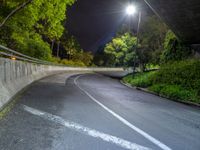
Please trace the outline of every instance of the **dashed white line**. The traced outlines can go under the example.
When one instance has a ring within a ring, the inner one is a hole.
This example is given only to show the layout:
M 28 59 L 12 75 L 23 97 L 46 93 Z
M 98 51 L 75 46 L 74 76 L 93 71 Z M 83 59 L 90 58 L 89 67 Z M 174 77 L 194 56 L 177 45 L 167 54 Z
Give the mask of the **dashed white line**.
M 80 86 L 77 81 L 78 81 L 78 80 L 81 76 L 85 76 L 84 75 L 81 75 L 77 76 L 74 80 L 74 84 L 82 91 L 88 96 L 95 102 L 103 108 L 108 112 L 113 115 L 113 116 L 119 120 L 124 124 L 138 133 L 153 143 L 159 147 L 163 150 L 172 150 L 171 148 L 161 142 L 150 135 L 144 131 L 135 126 L 125 119 L 110 109 L 106 106 L 104 105 L 96 99 L 89 93 Z
M 66 121 L 62 118 L 58 116 L 53 115 L 39 110 L 29 107 L 25 105 L 22 105 L 24 110 L 27 112 L 45 119 L 59 124 L 64 126 L 68 128 L 82 133 L 86 135 L 88 135 L 92 137 L 100 139 L 104 141 L 112 143 L 125 149 L 132 150 L 151 150 L 151 149 L 137 144 L 133 143 L 117 137 L 107 134 L 103 133 L 93 129 L 88 128 L 76 123 L 70 121 Z

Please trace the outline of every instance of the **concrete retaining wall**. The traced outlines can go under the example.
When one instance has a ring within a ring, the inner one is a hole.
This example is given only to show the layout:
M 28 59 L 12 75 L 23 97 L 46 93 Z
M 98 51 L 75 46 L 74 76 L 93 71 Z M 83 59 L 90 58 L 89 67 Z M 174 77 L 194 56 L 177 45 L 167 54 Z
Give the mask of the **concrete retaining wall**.
M 35 64 L 19 61 L 14 61 L 9 59 L 1 58 L 0 59 L 0 109 L 11 100 L 13 96 L 23 89 L 25 87 L 31 83 L 46 76 L 52 75 L 58 73 L 70 71 L 123 71 L 123 69 L 121 68 L 75 68 L 71 67 L 51 66 Z

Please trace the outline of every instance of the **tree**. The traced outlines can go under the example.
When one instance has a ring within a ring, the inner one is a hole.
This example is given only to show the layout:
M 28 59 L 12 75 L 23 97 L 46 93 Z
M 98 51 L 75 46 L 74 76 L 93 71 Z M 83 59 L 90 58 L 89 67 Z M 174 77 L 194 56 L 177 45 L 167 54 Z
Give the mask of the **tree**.
M 168 28 L 158 17 L 153 15 L 154 16 L 149 16 L 143 23 L 142 21 L 140 36 L 140 43 L 143 54 L 140 53 L 140 56 L 142 56 L 140 62 L 144 62 L 148 63 L 159 64 L 160 62 L 160 56 L 162 52 L 164 49 L 164 45 L 163 45 L 166 33 L 167 33 L 168 29 Z M 146 59 L 146 60 L 144 59 L 145 57 Z
M 66 53 L 67 53 L 67 57 L 68 61 L 77 62 L 84 64 L 84 66 L 88 66 L 92 65 L 93 57 L 92 53 L 90 52 L 85 52 L 81 47 L 77 39 L 73 36 L 69 35 L 67 31 L 65 31 L 62 36 L 61 39 L 61 44 L 64 48 Z
M 192 52 L 191 48 L 183 43 L 182 41 L 178 39 L 174 33 L 170 30 L 169 30 L 166 35 L 164 42 L 164 50 L 161 57 L 161 60 L 165 63 L 169 61 L 173 61 L 182 60 L 187 58 L 191 56 Z
M 121 57 L 124 61 L 127 67 L 128 66 L 133 66 L 133 62 L 136 62 L 136 66 L 140 66 L 141 70 L 145 70 L 146 69 L 146 65 L 150 63 L 155 64 L 159 64 L 160 62 L 160 56 L 162 52 L 164 49 L 164 45 L 163 45 L 166 33 L 168 29 L 168 27 L 157 17 L 153 15 L 148 17 L 143 21 L 141 23 L 141 28 L 139 36 L 139 44 L 136 52 L 135 50 L 135 46 L 132 42 L 132 50 L 131 48 L 127 54 L 126 52 L 126 57 Z M 130 27 L 125 24 L 117 31 L 117 38 L 121 39 L 120 37 L 124 35 L 128 30 L 129 32 L 129 28 Z M 114 51 L 117 49 L 111 45 L 113 44 L 108 44 L 110 45 L 107 45 L 110 50 L 108 51 Z M 110 52 L 110 54 L 114 55 L 116 59 L 116 55 Z M 120 56 L 124 56 L 122 52 Z M 115 42 L 117 41 L 113 41 L 113 43 Z
M 85 66 L 91 66 L 92 65 L 93 57 L 92 53 L 90 52 L 85 52 L 82 50 L 80 51 L 78 51 L 73 55 L 72 60 L 76 62 L 79 61 L 85 64 Z
M 117 66 L 130 66 L 133 62 L 134 57 L 135 55 L 135 51 L 134 51 L 136 44 L 136 37 L 132 36 L 130 33 L 126 33 L 123 35 L 119 36 L 112 39 L 112 41 L 107 44 L 106 45 L 104 50 L 105 52 L 106 53 L 110 55 L 114 58 L 114 65 Z
M 0 22 L 0 28 L 3 27 L 3 26 L 9 19 L 10 18 L 14 15 L 19 11 L 23 9 L 24 8 L 34 0 L 29 0 L 25 2 L 24 2 L 18 6 L 6 16 L 6 17 L 2 22 L 1 24 Z
M 110 67 L 114 66 L 115 62 L 115 59 L 113 55 L 105 53 L 105 52 L 104 50 L 106 45 L 101 45 L 103 46 L 100 46 L 94 56 L 94 57 L 93 61 L 95 65 L 100 66 L 105 66 Z
M 74 55 L 75 55 L 79 52 L 81 52 L 81 48 L 80 45 L 77 40 L 74 36 L 69 35 L 67 34 L 69 33 L 65 32 L 62 37 L 61 39 L 61 43 L 63 46 L 67 54 L 68 58 L 68 60 L 69 60 L 73 59 Z
M 62 35 L 63 31 L 64 31 L 63 22 L 66 18 L 66 7 L 73 4 L 74 0 L 33 0 L 30 4 L 16 12 L 15 14 L 6 21 L 0 32 L 1 39 L 0 42 L 5 45 L 9 47 L 19 51 L 25 54 L 35 57 L 48 60 L 51 56 L 51 51 L 50 46 L 47 39 L 59 41 L 59 39 Z M 0 11 L 0 21 L 2 21 L 5 17 L 9 15 L 9 13 L 25 0 L 7 0 L 2 4 Z M 43 49 L 40 52 L 39 49 Z

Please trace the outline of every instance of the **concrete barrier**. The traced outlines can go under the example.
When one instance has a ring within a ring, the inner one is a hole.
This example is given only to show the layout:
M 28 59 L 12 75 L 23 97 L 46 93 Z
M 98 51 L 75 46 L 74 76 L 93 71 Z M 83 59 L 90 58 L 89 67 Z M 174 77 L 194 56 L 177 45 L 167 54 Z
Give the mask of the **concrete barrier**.
M 47 76 L 52 75 L 58 73 L 72 71 L 123 71 L 123 69 L 121 68 L 86 68 L 70 67 L 56 66 L 52 66 L 36 64 L 20 61 L 12 60 L 10 59 L 0 58 L 0 110 L 11 100 L 13 96 L 14 96 L 20 91 L 28 85 L 35 81 Z

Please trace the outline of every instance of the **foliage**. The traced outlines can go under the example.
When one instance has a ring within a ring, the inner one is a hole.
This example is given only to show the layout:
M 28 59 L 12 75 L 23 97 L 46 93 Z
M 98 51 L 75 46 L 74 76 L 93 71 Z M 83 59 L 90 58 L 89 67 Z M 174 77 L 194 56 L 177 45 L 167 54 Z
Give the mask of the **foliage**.
M 140 73 L 133 77 L 132 76 L 128 76 L 123 79 L 126 83 L 129 83 L 135 86 L 146 87 L 150 90 L 173 99 L 187 101 L 193 102 L 200 103 L 200 60 L 190 59 L 192 60 L 188 60 L 180 61 L 170 62 L 161 66 L 159 70 L 151 74 L 149 73 Z
M 147 65 L 150 61 L 151 57 L 151 53 L 149 52 L 147 48 L 143 47 L 144 48 L 139 48 L 137 51 L 137 57 L 139 62 L 138 62 L 140 69 L 140 70 L 144 72 L 146 70 L 147 66 Z
M 191 54 L 192 53 L 191 49 L 178 39 L 174 33 L 170 30 L 169 30 L 166 35 L 164 43 L 164 50 L 162 54 L 161 58 L 163 62 L 173 61 L 182 60 L 188 58 Z
M 64 32 L 64 33 L 61 38 L 61 44 L 62 44 L 64 48 L 66 53 L 67 53 L 68 59 L 72 59 L 74 56 L 76 54 L 81 51 L 81 49 L 80 45 L 77 40 L 74 36 L 69 36 L 68 33 Z
M 160 68 L 160 66 L 158 65 L 151 64 L 147 64 L 146 67 L 147 70 L 155 70 Z
M 164 42 L 165 36 L 168 30 L 168 27 L 156 16 L 151 16 L 147 18 L 146 21 L 142 22 L 141 26 L 140 39 L 141 50 L 138 51 L 139 59 L 141 66 L 143 66 L 143 67 L 148 63 L 159 64 L 160 60 L 160 56 L 164 48 L 163 44 Z
M 65 31 L 61 38 L 61 43 L 64 48 L 65 52 L 67 55 L 66 59 L 65 57 L 65 63 L 67 58 L 69 63 L 74 62 L 81 62 L 80 65 L 83 66 L 83 65 L 86 66 L 91 66 L 92 64 L 93 58 L 93 54 L 90 52 L 85 52 L 81 47 L 78 41 L 75 37 L 70 35 Z
M 66 7 L 73 4 L 74 0 L 35 0 L 26 7 L 17 13 L 9 19 L 0 31 L 1 40 L 1 44 L 5 44 L 9 47 L 17 50 L 26 54 L 31 54 L 29 55 L 35 57 L 44 59 L 49 60 L 51 56 L 50 45 L 46 42 L 48 38 L 49 39 L 59 39 L 64 31 L 63 22 L 66 18 Z M 24 0 L 7 0 L 2 4 L 0 11 L 0 22 L 14 9 L 20 4 L 24 2 Z
M 117 37 L 113 38 L 111 42 L 110 42 L 106 45 L 104 50 L 106 54 L 107 54 L 111 55 L 114 59 L 113 65 L 118 66 L 129 66 L 133 61 L 133 59 L 135 55 L 134 48 L 136 44 L 136 37 L 132 36 L 130 33 L 126 33 L 122 35 Z
M 82 67 L 87 66 L 81 61 L 75 61 L 64 59 L 60 61 L 60 65 L 61 64 L 69 66 L 75 66 L 76 67 L 77 66 Z
M 93 63 L 98 66 L 104 66 L 113 67 L 115 63 L 115 59 L 113 55 L 111 54 L 104 53 L 106 52 L 104 50 L 105 46 L 106 45 L 103 45 L 99 47 L 97 51 L 94 55 Z
M 52 57 L 51 60 L 52 62 L 56 64 L 70 66 L 74 67 L 78 66 L 81 67 L 85 67 L 86 66 L 83 62 L 79 61 L 75 61 L 66 59 L 62 59 L 62 61 L 60 58 L 56 57 Z
M 119 30 L 116 35 L 116 39 L 115 37 L 111 42 L 106 45 L 105 52 L 114 56 L 115 64 L 113 65 L 121 66 L 119 65 L 129 66 L 133 66 L 134 61 L 137 66 L 139 66 L 143 72 L 146 68 L 146 65 L 150 63 L 155 65 L 160 63 L 160 56 L 164 48 L 163 42 L 164 43 L 165 36 L 168 30 L 168 27 L 157 17 L 153 15 L 154 16 L 150 16 L 141 23 L 141 29 L 139 35 L 139 44 L 137 50 L 136 49 L 136 37 L 134 42 L 129 42 L 131 46 L 127 46 L 127 48 L 123 48 L 126 47 L 126 42 L 123 42 L 123 37 L 127 38 L 125 39 L 129 39 L 131 38 L 126 35 L 132 35 L 129 33 L 129 28 L 127 25 L 123 25 Z
M 73 55 L 72 60 L 76 62 L 81 62 L 86 66 L 91 66 L 92 65 L 93 57 L 92 53 L 90 52 L 84 52 L 82 49 L 81 51 L 77 52 Z
M 127 77 L 123 78 L 123 81 L 130 84 L 134 86 L 143 87 L 143 88 L 147 87 L 151 85 L 151 81 L 150 79 L 155 73 L 155 71 L 150 71 L 152 72 L 148 72 L 138 73 L 133 76 L 134 75 L 125 76 Z
M 91 66 L 93 65 L 92 62 L 93 57 L 91 53 L 89 52 L 84 52 L 82 51 L 78 54 L 80 55 L 73 55 L 77 57 L 69 60 L 70 59 L 61 59 L 57 57 L 52 57 L 50 61 L 51 61 L 57 64 L 61 64 L 69 66 Z
M 95 65 L 100 66 L 104 66 L 113 67 L 115 63 L 115 59 L 113 55 L 104 53 L 99 53 L 101 54 L 96 53 L 94 57 L 94 61 L 93 61 Z
M 156 73 L 154 78 L 152 79 L 154 84 L 164 84 L 175 85 L 179 85 L 184 88 L 187 89 L 194 89 L 198 91 L 198 92 L 200 96 L 200 60 L 183 60 L 185 61 L 180 61 L 170 62 L 162 66 L 161 66 L 160 70 Z
M 200 97 L 198 95 L 197 91 L 190 89 L 191 90 L 185 89 L 179 85 L 174 85 L 158 84 L 154 84 L 153 86 L 149 87 L 149 90 L 153 91 L 161 95 L 167 96 L 169 98 L 176 99 L 174 100 L 189 101 L 199 103 L 200 103 Z

